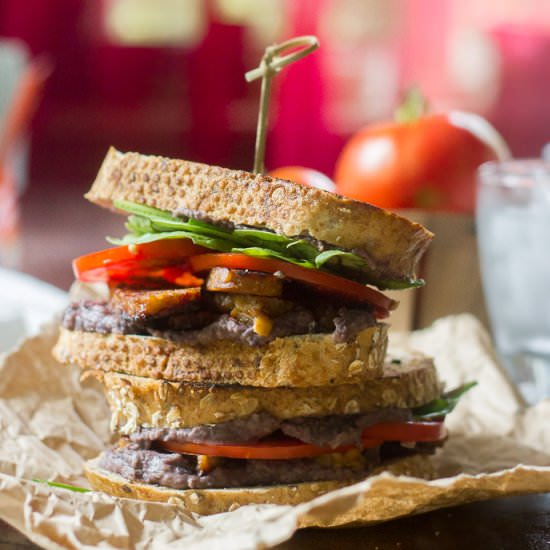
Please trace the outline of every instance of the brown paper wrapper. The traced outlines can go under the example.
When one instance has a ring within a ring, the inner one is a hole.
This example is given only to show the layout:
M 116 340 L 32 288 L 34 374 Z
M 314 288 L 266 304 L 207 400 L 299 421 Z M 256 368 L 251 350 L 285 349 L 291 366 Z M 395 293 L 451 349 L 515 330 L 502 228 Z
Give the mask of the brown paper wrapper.
M 363 525 L 468 502 L 503 496 L 550 491 L 550 399 L 530 408 L 523 408 L 519 397 L 496 361 L 487 335 L 473 317 L 464 315 L 442 319 L 429 329 L 406 335 L 393 335 L 391 347 L 403 351 L 416 349 L 434 356 L 442 379 L 450 387 L 475 379 L 480 384 L 465 396 L 447 420 L 451 438 L 434 459 L 438 479 L 427 481 L 384 473 L 295 507 L 270 505 L 246 506 L 232 512 L 204 517 L 195 516 L 176 505 L 119 499 L 95 492 L 78 493 L 31 481 L 36 478 L 59 481 L 87 488 L 83 472 L 83 461 L 96 456 L 109 441 L 109 411 L 99 386 L 92 380 L 81 381 L 77 369 L 60 366 L 49 353 L 56 338 L 56 329 L 51 326 L 27 341 L 0 363 L 0 518 L 19 530 L 34 542 L 46 548 L 81 548 L 101 544 L 105 548 L 123 548 L 141 546 L 159 548 L 178 543 L 187 548 L 223 546 L 224 550 L 269 547 L 288 539 L 298 527 L 309 526 Z

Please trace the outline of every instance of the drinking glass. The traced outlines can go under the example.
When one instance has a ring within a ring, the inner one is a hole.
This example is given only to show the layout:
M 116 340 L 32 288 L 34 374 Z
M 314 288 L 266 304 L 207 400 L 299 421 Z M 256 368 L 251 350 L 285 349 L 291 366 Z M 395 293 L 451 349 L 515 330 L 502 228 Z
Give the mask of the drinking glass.
M 478 193 L 476 217 L 483 286 L 497 351 L 509 373 L 528 403 L 533 403 L 550 396 L 550 162 L 537 159 L 517 160 L 485 163 L 478 171 Z

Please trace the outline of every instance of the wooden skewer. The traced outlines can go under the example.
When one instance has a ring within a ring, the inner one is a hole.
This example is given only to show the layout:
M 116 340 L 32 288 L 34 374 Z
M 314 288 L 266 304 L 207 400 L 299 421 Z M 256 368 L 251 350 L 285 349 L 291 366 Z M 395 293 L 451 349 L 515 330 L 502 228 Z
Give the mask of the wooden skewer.
M 283 67 L 300 59 L 311 53 L 319 47 L 318 39 L 314 36 L 304 36 L 291 39 L 280 44 L 267 47 L 261 61 L 260 66 L 246 73 L 245 78 L 248 83 L 262 77 L 261 93 L 256 138 L 254 169 L 254 173 L 262 173 L 264 169 L 265 150 L 267 131 L 268 111 L 271 88 L 271 80 Z M 286 55 L 281 54 L 292 50 L 296 50 Z

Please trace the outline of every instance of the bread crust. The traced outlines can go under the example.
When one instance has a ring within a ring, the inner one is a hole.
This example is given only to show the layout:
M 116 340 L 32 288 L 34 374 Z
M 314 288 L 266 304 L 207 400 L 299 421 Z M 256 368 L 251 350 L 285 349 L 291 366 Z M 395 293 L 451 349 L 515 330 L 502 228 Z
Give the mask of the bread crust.
M 189 512 L 207 515 L 231 511 L 248 504 L 264 504 L 295 505 L 309 501 L 323 494 L 357 482 L 357 480 L 311 482 L 288 485 L 279 485 L 253 488 L 223 489 L 180 490 L 128 481 L 121 476 L 102 469 L 98 465 L 100 457 L 85 463 L 85 473 L 93 489 L 104 492 L 113 496 L 152 501 L 167 502 L 180 505 Z M 394 474 L 429 479 L 433 477 L 434 469 L 429 457 L 422 455 L 415 455 L 409 457 L 401 458 L 373 470 L 371 476 L 386 471 Z
M 334 343 L 331 333 L 293 336 L 276 339 L 264 346 L 253 347 L 237 342 L 223 341 L 213 342 L 208 346 L 179 344 L 156 337 L 90 333 L 61 329 L 59 339 L 54 349 L 54 354 L 61 363 L 73 363 L 84 369 L 99 369 L 164 380 L 222 384 L 235 384 L 271 388 L 283 386 L 304 387 L 360 383 L 366 380 L 381 376 L 387 344 L 387 324 L 378 324 L 360 332 L 351 343 Z
M 290 237 L 307 236 L 340 248 L 358 251 L 370 261 L 373 277 L 384 280 L 414 280 L 416 264 L 434 236 L 421 225 L 374 206 L 342 197 L 322 190 L 267 176 L 175 159 L 120 152 L 111 147 L 86 198 L 102 206 L 113 208 L 113 200 L 126 200 L 173 212 L 180 209 L 217 222 L 229 222 L 268 229 Z
M 351 384 L 310 388 L 258 388 L 243 386 L 200 385 L 169 382 L 102 371 L 91 371 L 104 385 L 112 414 L 111 429 L 127 435 L 141 427 L 158 427 L 181 428 L 205 424 L 215 424 L 249 416 L 254 413 L 264 411 L 279 419 L 287 419 L 304 416 L 345 415 L 356 414 L 384 407 L 412 408 L 426 403 L 440 396 L 441 388 L 434 365 L 429 358 L 421 357 L 400 365 L 386 365 L 384 376 L 359 384 Z

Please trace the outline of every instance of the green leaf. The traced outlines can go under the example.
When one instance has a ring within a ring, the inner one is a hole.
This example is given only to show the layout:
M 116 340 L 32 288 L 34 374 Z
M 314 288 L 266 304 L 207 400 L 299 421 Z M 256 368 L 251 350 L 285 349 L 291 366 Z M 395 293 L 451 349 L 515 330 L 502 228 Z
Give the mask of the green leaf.
M 368 268 L 368 261 L 353 253 L 335 249 L 334 249 L 324 251 L 316 256 L 315 263 L 318 268 L 322 266 L 326 263 L 332 262 L 333 260 L 338 259 L 339 263 L 347 267 L 358 269 Z
M 376 284 L 380 288 L 382 289 L 399 290 L 411 288 L 416 288 L 424 286 L 425 282 L 423 279 L 408 279 L 406 280 L 378 280 Z
M 284 246 L 288 245 L 292 240 L 285 236 L 273 232 L 262 230 L 255 229 L 251 228 L 240 228 L 233 231 L 233 235 L 239 238 L 250 239 L 254 239 L 266 243 L 275 243 Z
M 75 492 L 82 493 L 86 493 L 91 492 L 91 489 L 83 488 L 63 483 L 58 482 L 54 482 L 37 478 L 35 478 L 31 481 L 38 483 L 45 484 L 51 487 L 66 489 Z
M 321 251 L 310 241 L 300 238 L 291 238 L 266 230 L 254 228 L 227 229 L 213 224 L 192 218 L 186 219 L 174 217 L 170 213 L 154 208 L 125 201 L 116 200 L 114 206 L 131 214 L 126 224 L 129 233 L 121 239 L 107 238 L 111 244 L 125 245 L 130 244 L 143 244 L 167 238 L 189 238 L 196 244 L 208 248 L 225 252 L 240 252 L 258 257 L 274 258 L 312 269 L 321 269 L 348 279 L 375 285 L 381 288 L 397 289 L 422 286 L 423 280 L 396 281 L 392 280 L 381 281 L 372 274 L 372 267 L 369 261 L 352 252 L 333 249 Z
M 407 92 L 403 101 L 398 107 L 395 112 L 395 121 L 401 123 L 409 123 L 418 120 L 428 112 L 428 104 L 419 87 L 417 86 L 412 86 Z
M 212 224 L 193 219 L 186 220 L 172 216 L 170 213 L 154 208 L 125 201 L 120 201 L 116 200 L 113 204 L 117 208 L 128 212 L 135 215 L 130 218 L 140 217 L 141 220 L 133 222 L 138 225 L 143 224 L 148 221 L 155 231 L 162 232 L 179 231 L 181 230 L 194 232 L 212 236 L 230 237 L 232 232 L 221 228 Z
M 148 233 L 153 231 L 152 223 L 149 219 L 139 216 L 131 215 L 128 219 L 125 225 L 126 229 L 130 232 L 136 234 L 143 234 Z
M 139 235 L 128 234 L 121 238 L 107 237 L 107 241 L 114 245 L 143 244 L 166 239 L 179 239 L 184 238 L 191 239 L 193 243 L 207 248 L 224 252 L 230 252 L 233 248 L 233 243 L 224 240 L 197 234 L 185 231 L 176 231 L 167 233 L 147 233 Z
M 153 230 L 156 232 L 168 233 L 174 231 L 186 231 L 207 236 L 218 237 L 226 239 L 231 239 L 231 233 L 210 225 L 208 224 L 198 223 L 194 220 L 184 221 L 185 220 L 165 219 L 155 217 L 151 217 L 150 219 Z
M 235 233 L 233 230 L 221 228 L 221 227 L 191 218 L 186 222 L 190 230 L 200 233 L 214 235 L 225 238 L 235 239 Z
M 300 262 L 293 261 L 299 264 L 303 261 L 307 261 L 312 267 L 316 257 L 319 253 L 318 249 L 304 239 L 293 239 L 269 231 L 250 228 L 233 230 L 235 241 L 240 240 L 241 248 L 260 248 L 273 251 L 278 256 L 272 256 L 287 261 L 294 259 L 300 260 Z
M 139 204 L 124 200 L 113 200 L 113 206 L 117 209 L 125 211 L 129 213 L 134 214 L 145 217 L 157 217 L 172 218 L 172 215 L 170 213 L 163 210 Z
M 275 251 L 269 249 L 257 247 L 250 247 L 246 248 L 234 248 L 231 252 L 243 253 L 251 256 L 265 258 L 269 258 L 281 260 L 310 269 L 315 269 L 315 265 L 307 260 L 295 258 L 290 256 L 286 256 Z
M 315 260 L 319 254 L 319 250 L 309 242 L 303 239 L 298 239 L 300 240 L 295 240 L 287 244 L 285 252 L 290 253 L 293 257 L 302 258 L 308 260 L 315 268 Z
M 419 407 L 417 407 L 412 410 L 414 418 L 420 420 L 426 420 L 441 417 L 446 415 L 453 411 L 461 396 L 477 385 L 477 381 L 472 381 L 461 386 L 451 391 L 445 393 L 439 398 Z

